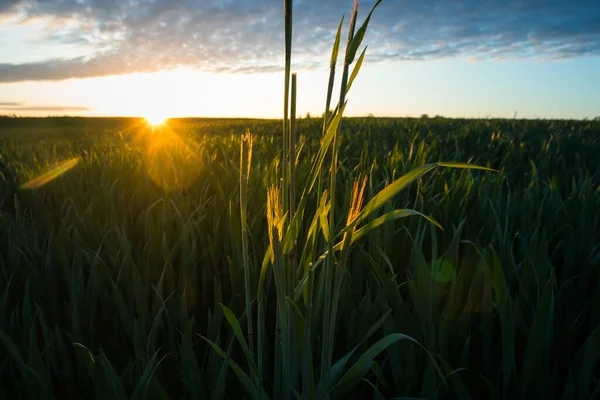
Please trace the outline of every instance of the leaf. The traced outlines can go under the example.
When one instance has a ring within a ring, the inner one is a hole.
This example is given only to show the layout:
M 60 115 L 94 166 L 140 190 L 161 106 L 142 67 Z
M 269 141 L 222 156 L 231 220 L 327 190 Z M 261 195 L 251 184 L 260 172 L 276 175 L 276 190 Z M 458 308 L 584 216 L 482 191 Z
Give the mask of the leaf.
M 261 395 L 255 386 L 250 378 L 237 363 L 233 360 L 229 359 L 229 365 L 232 369 L 236 375 L 239 381 L 251 397 L 253 399 L 260 400 L 266 398 L 265 394 Z M 216 353 L 224 359 L 226 359 L 226 354 L 220 347 L 210 340 L 202 335 L 198 335 L 211 346 Z
M 448 371 L 445 376 L 446 380 L 449 380 L 456 397 L 462 400 L 471 400 L 472 398 L 468 390 L 463 382 L 458 375 L 459 372 L 467 370 L 465 369 L 467 368 L 453 369 L 447 361 L 440 357 L 440 364 L 444 371 Z
M 331 382 L 334 383 L 338 381 L 342 375 L 347 363 L 357 349 L 375 333 L 383 324 L 391 314 L 392 310 L 391 309 L 387 312 L 371 327 L 367 333 L 356 346 L 343 357 L 334 364 L 331 369 Z
M 453 263 L 445 259 L 441 259 L 434 262 L 434 264 L 429 272 L 432 278 L 435 282 L 442 283 L 446 283 L 450 282 L 454 279 L 454 275 L 455 269 Z
M 349 370 L 337 383 L 332 390 L 332 397 L 339 397 L 353 388 L 364 376 L 370 369 L 374 361 L 374 358 L 393 344 L 401 340 L 408 340 L 417 344 L 420 344 L 414 339 L 407 335 L 399 333 L 393 333 L 381 339 L 364 352 L 356 362 L 352 366 Z
M 323 164 L 324 159 L 336 133 L 344 112 L 347 103 L 344 103 L 338 112 L 334 116 L 327 129 L 326 133 L 322 139 L 316 161 L 312 166 L 308 181 L 303 193 L 301 201 L 306 199 L 307 195 L 313 188 Z
M 436 167 L 438 164 L 426 164 L 416 168 L 399 178 L 383 189 L 373 197 L 355 218 L 341 233 L 344 233 L 352 229 L 365 219 L 372 213 L 378 209 L 397 194 L 408 186 L 413 182 L 421 177 Z
M 309 196 L 308 195 L 313 189 L 324 161 L 326 155 L 336 133 L 344 112 L 346 104 L 346 102 L 335 116 L 329 125 L 326 133 L 322 140 L 316 160 L 313 164 L 305 187 L 295 214 L 293 216 L 284 237 L 284 250 L 288 251 L 292 248 L 297 239 L 301 224 L 305 206 Z
M 338 27 L 335 40 L 334 45 L 332 49 L 332 53 L 330 63 L 330 68 L 334 68 L 336 64 L 339 52 L 341 35 L 344 20 L 344 16 L 342 16 L 342 18 Z
M 126 400 L 127 396 L 124 388 L 119 376 L 110 362 L 102 352 L 96 359 L 94 366 L 94 373 L 92 378 L 94 383 L 94 388 L 97 394 L 98 398 L 105 398 Z
M 327 217 L 332 203 L 326 203 L 327 199 L 327 192 L 324 192 L 322 199 L 322 204 L 318 214 L 322 232 L 325 240 L 329 237 L 329 225 Z
M 212 398 L 217 399 L 221 399 L 225 398 L 225 393 L 227 377 L 229 369 L 229 361 L 231 360 L 231 356 L 233 348 L 233 342 L 235 341 L 231 340 L 219 374 L 215 388 L 214 392 L 212 394 Z
M 158 367 L 162 362 L 169 354 L 164 355 L 157 363 L 157 358 L 160 350 L 157 350 L 144 369 L 142 376 L 138 382 L 134 391 L 131 397 L 131 400 L 144 399 L 148 398 L 147 391 L 150 385 L 152 378 Z
M 251 372 L 254 376 L 258 376 L 258 371 L 253 358 L 252 354 L 251 354 L 247 343 L 243 335 L 241 328 L 237 319 L 231 310 L 223 304 L 219 302 L 219 304 L 223 311 L 225 317 L 232 328 L 236 337 L 238 340 L 241 346 L 250 368 Z
M 73 347 L 75 348 L 76 352 L 82 355 L 89 377 L 93 379 L 93 373 L 95 361 L 95 358 L 93 354 L 87 347 L 80 343 L 73 343 Z
M 540 301 L 529 331 L 527 343 L 524 354 L 521 370 L 521 378 L 519 384 L 520 393 L 526 396 L 535 376 L 542 374 L 549 366 L 546 364 L 548 352 L 552 350 L 547 348 L 549 342 L 548 335 L 551 335 L 554 329 L 552 322 L 554 303 L 554 288 L 555 280 L 552 275 L 546 284 Z M 548 379 L 550 376 L 540 376 L 540 379 Z
M 358 74 L 361 68 L 366 52 L 367 48 L 365 46 L 365 48 L 361 54 L 354 67 L 350 76 L 348 84 L 346 90 L 346 94 L 348 94 L 352 85 Z
M 296 323 L 296 327 L 298 346 L 298 353 L 303 355 L 305 347 L 304 341 L 306 333 L 306 318 L 302 314 L 300 310 L 293 300 L 289 297 L 286 297 L 286 301 L 294 312 L 295 319 Z
M 166 300 L 158 311 L 155 316 L 152 326 L 148 335 L 147 342 L 146 351 L 151 354 L 151 350 L 150 346 L 152 346 L 152 350 L 154 350 L 154 343 L 155 343 L 158 330 L 161 324 L 163 312 L 165 311 L 166 307 Z M 169 297 L 173 294 L 172 293 Z
M 378 0 L 374 5 L 371 10 L 367 17 L 361 26 L 357 31 L 354 36 L 347 50 L 345 60 L 346 65 L 351 65 L 354 60 L 356 54 L 363 40 L 367 30 L 370 19 L 373 13 L 376 8 L 383 0 Z
M 431 222 L 436 226 L 441 229 L 442 229 L 441 225 L 436 221 L 432 218 L 425 215 L 417 211 L 409 209 L 399 209 L 387 213 L 371 221 L 363 226 L 359 229 L 354 232 L 352 236 L 352 244 L 374 229 L 386 223 L 394 220 L 411 216 L 421 216 Z
M 488 171 L 493 172 L 499 172 L 499 171 L 491 168 L 480 166 L 473 164 L 458 162 L 438 162 L 437 165 L 441 167 L 447 167 L 461 169 L 471 169 Z
M 259 283 L 257 289 L 257 301 L 260 305 L 264 303 L 264 286 L 268 270 L 269 262 L 273 257 L 273 252 L 270 244 L 265 253 L 262 264 L 259 279 Z
M 590 389 L 594 380 L 594 372 L 600 358 L 600 327 L 597 327 L 588 337 L 580 350 L 582 359 L 582 366 L 578 378 L 577 378 L 580 391 L 579 399 L 596 398 L 590 394 Z

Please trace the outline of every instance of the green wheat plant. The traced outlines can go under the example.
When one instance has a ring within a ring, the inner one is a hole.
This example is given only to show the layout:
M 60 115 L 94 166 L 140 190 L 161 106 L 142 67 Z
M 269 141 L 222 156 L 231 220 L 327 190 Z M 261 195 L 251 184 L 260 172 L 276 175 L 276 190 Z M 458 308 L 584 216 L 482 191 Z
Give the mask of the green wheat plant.
M 427 164 L 413 170 L 393 182 L 374 196 L 363 208 L 364 191 L 367 180 L 355 181 L 345 225 L 339 232 L 335 211 L 341 128 L 347 95 L 362 66 L 366 48 L 354 64 L 355 58 L 365 36 L 371 17 L 382 0 L 376 2 L 360 27 L 356 30 L 359 2 L 355 0 L 350 21 L 338 104 L 330 119 L 327 111 L 332 97 L 343 19 L 339 26 L 333 46 L 321 143 L 297 205 L 295 172 L 296 156 L 296 74 L 291 74 L 292 13 L 292 0 L 285 0 L 284 5 L 285 33 L 285 70 L 282 173 L 281 186 L 277 185 L 269 189 L 267 199 L 267 211 L 269 246 L 262 266 L 258 288 L 259 338 L 264 338 L 264 284 L 267 274 L 272 273 L 276 294 L 276 326 L 274 349 L 273 384 L 269 391 L 273 397 L 290 399 L 294 397 L 315 398 L 337 397 L 351 390 L 369 371 L 375 357 L 399 340 L 409 340 L 420 346 L 416 340 L 402 333 L 392 333 L 380 339 L 361 354 L 354 348 L 338 361 L 333 361 L 339 303 L 343 296 L 343 283 L 347 273 L 346 266 L 352 244 L 371 231 L 387 222 L 413 215 L 419 215 L 441 228 L 435 220 L 411 209 L 396 209 L 365 223 L 371 215 L 409 185 L 437 167 L 491 169 L 462 163 L 445 163 Z M 223 306 L 224 311 L 246 358 L 249 370 L 245 372 L 232 360 L 228 361 L 241 382 L 252 396 L 260 399 L 268 392 L 260 384 L 265 383 L 264 355 L 259 354 L 257 363 L 253 354 L 252 313 L 250 302 L 250 282 L 245 282 L 246 303 L 247 337 L 243 336 L 239 323 L 230 310 Z M 299 228 L 304 225 L 305 211 L 309 197 L 313 195 L 318 180 L 316 203 L 320 205 L 313 217 L 309 232 L 302 238 Z M 322 172 L 327 154 L 330 161 L 328 189 L 322 190 Z M 249 169 L 251 150 L 242 150 L 241 170 Z M 319 254 L 316 238 L 320 230 L 323 234 L 327 249 Z M 383 323 L 389 313 L 381 318 L 361 343 L 365 343 Z M 313 327 L 320 324 L 322 331 L 320 343 L 314 343 Z M 242 234 L 244 227 L 246 197 L 242 194 Z M 209 342 L 222 356 L 226 352 Z M 264 351 L 264 344 L 257 346 L 260 352 Z M 320 309 L 314 310 L 314 303 L 321 305 Z M 248 266 L 245 261 L 244 268 L 246 278 Z M 437 367 L 436 360 L 431 356 L 431 362 Z M 298 265 L 297 254 L 301 255 Z

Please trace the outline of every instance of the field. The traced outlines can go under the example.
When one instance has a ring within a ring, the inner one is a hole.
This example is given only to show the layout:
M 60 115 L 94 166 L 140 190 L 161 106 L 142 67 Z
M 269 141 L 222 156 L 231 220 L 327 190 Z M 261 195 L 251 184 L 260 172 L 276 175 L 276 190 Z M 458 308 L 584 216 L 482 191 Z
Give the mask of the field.
M 343 118 L 339 138 L 339 156 L 333 205 L 327 199 L 331 178 L 322 173 L 311 192 L 302 193 L 318 160 L 323 121 L 319 118 L 297 119 L 298 147 L 292 184 L 297 194 L 287 206 L 305 208 L 290 246 L 280 226 L 285 223 L 277 190 L 282 146 L 281 121 L 180 119 L 152 129 L 140 119 L 0 118 L 0 398 L 215 398 L 314 397 L 389 398 L 591 399 L 600 396 L 600 121 Z M 329 233 L 342 231 L 382 189 L 425 164 L 440 161 L 463 162 L 488 167 L 497 171 L 434 167 L 385 201 L 342 239 L 332 270 L 326 265 Z M 443 227 L 418 215 L 394 213 L 402 209 L 418 210 Z M 334 224 L 327 223 L 328 210 L 334 210 Z

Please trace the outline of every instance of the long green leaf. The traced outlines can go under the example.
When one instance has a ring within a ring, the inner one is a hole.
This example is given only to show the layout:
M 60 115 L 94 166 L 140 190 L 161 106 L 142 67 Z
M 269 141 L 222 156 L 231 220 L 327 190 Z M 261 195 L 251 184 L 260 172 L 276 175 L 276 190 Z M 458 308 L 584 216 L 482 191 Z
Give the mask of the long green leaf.
M 138 383 L 131 397 L 131 400 L 144 399 L 148 398 L 147 392 L 157 368 L 168 355 L 169 354 L 164 355 L 161 359 L 157 361 L 159 351 L 156 351 L 152 358 L 151 358 L 146 366 Z
M 416 344 L 420 344 L 414 339 L 407 335 L 399 333 L 393 333 L 381 339 L 364 352 L 348 371 L 335 385 L 332 390 L 333 397 L 339 397 L 350 390 L 359 383 L 364 376 L 370 369 L 373 363 L 374 358 L 393 344 L 403 340 L 408 340 Z
M 368 202 L 367 204 L 355 218 L 342 232 L 342 234 L 352 229 L 365 219 L 372 213 L 381 207 L 398 193 L 415 181 L 436 167 L 436 164 L 426 164 L 416 168 L 399 178 L 383 189 Z
M 346 94 L 348 94 L 354 81 L 356 78 L 361 68 L 366 52 L 367 48 L 365 46 L 365 48 L 361 54 L 354 67 L 350 76 L 348 84 L 346 90 Z
M 366 335 L 363 336 L 358 344 L 350 351 L 343 357 L 334 364 L 331 369 L 331 381 L 334 383 L 338 381 L 342 375 L 346 367 L 347 363 L 352 356 L 359 347 L 369 339 L 372 335 L 376 333 L 391 314 L 393 310 L 389 310 L 370 328 Z
M 548 335 L 552 335 L 554 328 L 553 324 L 554 292 L 555 279 L 552 275 L 545 286 L 542 296 L 529 331 L 527 343 L 524 354 L 519 385 L 519 390 L 522 395 L 526 395 L 536 375 L 543 379 L 549 379 L 549 376 L 540 376 L 548 367 L 545 361 L 549 361 L 548 356 L 549 350 L 546 345 L 549 344 Z M 539 367 L 540 363 L 545 366 L 541 371 Z
M 438 162 L 437 165 L 441 167 L 447 167 L 461 169 L 471 169 L 488 171 L 493 172 L 498 172 L 500 171 L 487 167 L 480 166 L 473 164 L 458 162 Z
M 330 68 L 335 68 L 339 52 L 341 36 L 342 29 L 344 21 L 344 16 L 342 16 L 342 18 L 338 27 L 332 51 L 330 62 Z
M 394 220 L 411 216 L 420 216 L 424 218 L 432 223 L 437 227 L 443 230 L 441 226 L 436 220 L 417 211 L 410 209 L 399 209 L 387 213 L 371 221 L 363 226 L 359 229 L 354 232 L 352 236 L 352 243 L 354 243 L 374 229 L 386 223 Z
M 229 358 L 229 365 L 232 369 L 236 375 L 238 379 L 251 398 L 257 400 L 265 399 L 267 397 L 263 394 L 265 393 L 261 394 L 253 383 L 251 379 L 235 361 Z M 226 359 L 226 353 L 217 345 L 206 337 L 199 335 L 204 341 L 208 343 L 210 347 L 212 347 L 215 352 L 224 359 Z
M 219 302 L 219 304 L 223 311 L 225 317 L 232 328 L 237 339 L 241 346 L 252 374 L 255 376 L 258 376 L 258 371 L 252 355 L 250 351 L 246 340 L 243 335 L 241 328 L 237 319 L 231 310 L 223 304 Z

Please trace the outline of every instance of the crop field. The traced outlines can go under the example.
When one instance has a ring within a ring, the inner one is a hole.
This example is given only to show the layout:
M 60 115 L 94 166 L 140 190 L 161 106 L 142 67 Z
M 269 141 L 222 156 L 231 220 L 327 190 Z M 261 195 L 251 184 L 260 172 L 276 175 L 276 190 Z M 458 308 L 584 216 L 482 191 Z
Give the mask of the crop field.
M 305 207 L 294 245 L 279 254 L 273 248 L 288 246 L 280 228 L 284 218 L 276 189 L 282 146 L 281 121 L 175 119 L 155 128 L 138 119 L 4 118 L 0 120 L 1 185 L 0 242 L 0 398 L 277 398 L 290 392 L 314 398 L 323 389 L 334 398 L 526 398 L 589 399 L 599 396 L 600 318 L 600 121 L 582 121 L 343 118 L 334 204 L 328 202 L 329 178 L 323 174 L 321 192 L 302 193 L 318 160 L 322 118 L 297 119 L 298 142 L 295 169 L 296 205 Z M 340 231 L 381 191 L 402 176 L 437 161 L 469 162 L 495 171 L 434 167 L 385 201 L 359 224 L 348 244 L 335 251 L 335 269 L 327 271 L 327 234 Z M 417 210 L 432 219 L 396 213 L 403 209 Z M 324 218 L 329 208 L 335 208 L 334 227 Z M 325 340 L 330 320 L 333 340 Z
M 600 120 L 482 119 L 348 117 L 344 112 L 367 51 L 363 42 L 371 16 L 382 0 L 377 0 L 358 26 L 358 0 L 350 14 L 346 47 L 341 51 L 342 18 L 332 47 L 323 116 L 299 118 L 297 110 L 297 75 L 292 72 L 292 0 L 284 2 L 285 60 L 282 120 L 169 118 L 159 108 L 144 118 L 0 117 L 0 400 L 7 399 L 495 399 L 600 399 Z M 335 74 L 340 53 L 344 69 Z M 20 102 L 3 103 L 19 108 Z

